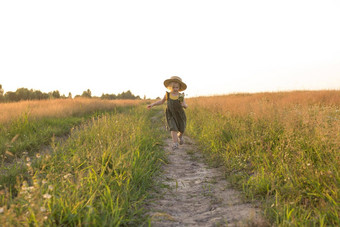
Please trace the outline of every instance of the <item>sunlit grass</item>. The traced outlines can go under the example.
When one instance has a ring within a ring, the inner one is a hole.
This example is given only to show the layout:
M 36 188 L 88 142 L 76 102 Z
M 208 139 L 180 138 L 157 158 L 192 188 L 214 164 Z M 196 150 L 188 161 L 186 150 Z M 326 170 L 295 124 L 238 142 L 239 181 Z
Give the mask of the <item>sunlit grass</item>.
M 87 99 L 85 98 L 77 98 L 73 99 L 62 99 L 44 100 L 24 101 L 12 103 L 0 103 L 0 124 L 5 124 L 12 121 L 25 114 L 31 119 L 40 119 L 46 117 L 57 117 L 59 118 L 86 114 L 86 113 L 103 110 L 111 110 L 118 106 L 127 106 L 136 105 L 144 102 L 144 100 L 104 100 L 96 98 Z
M 275 223 L 279 225 L 339 225 L 339 207 L 340 197 L 339 193 L 340 179 L 339 175 L 340 163 L 340 91 L 310 91 L 306 92 L 271 93 L 234 95 L 215 97 L 204 97 L 187 100 L 191 107 L 187 110 L 188 118 L 188 132 L 199 141 L 203 149 L 215 160 L 221 160 L 226 168 L 229 180 L 246 193 L 249 198 L 263 198 L 266 215 Z
M 145 107 L 131 106 L 142 102 L 119 103 L 108 101 L 98 104 L 101 100 L 59 100 L 22 102 L 20 107 L 0 103 L 2 116 L 6 113 L 8 118 L 3 118 L 0 145 L 5 143 L 1 155 L 10 159 L 12 155 L 20 157 L 24 160 L 24 167 L 13 166 L 1 179 L 0 192 L 0 223 L 13 226 L 28 225 L 88 225 L 92 226 L 113 225 L 139 225 L 145 221 L 143 214 L 142 205 L 149 187 L 163 157 L 160 146 L 163 135 L 150 119 L 155 109 L 147 112 Z M 198 141 L 202 149 L 211 159 L 224 165 L 229 179 L 235 187 L 242 189 L 249 198 L 262 199 L 264 212 L 274 224 L 282 226 L 334 226 L 339 225 L 340 145 L 340 91 L 294 92 L 251 94 L 238 94 L 226 96 L 193 98 L 187 100 L 189 107 L 186 111 L 188 118 L 187 132 Z M 35 149 L 27 152 L 35 141 L 37 149 L 43 143 L 37 138 L 46 138 L 47 144 L 52 143 L 52 153 L 41 154 Z M 60 136 L 70 132 L 70 137 L 64 142 L 58 145 L 51 137 L 60 130 Z M 24 148 L 19 146 L 23 138 L 27 142 Z M 74 125 L 82 125 L 70 131 Z M 98 110 L 112 111 L 107 113 Z M 87 118 L 81 117 L 87 114 Z
M 38 158 L 33 162 L 26 160 L 28 176 L 25 180 L 18 176 L 17 189 L 17 196 L 13 197 L 9 191 L 2 190 L 0 194 L 0 222 L 6 225 L 26 225 L 30 224 L 68 226 L 98 226 L 139 225 L 145 221 L 142 208 L 143 201 L 147 195 L 146 191 L 150 186 L 153 176 L 157 172 L 163 153 L 160 146 L 164 138 L 155 125 L 151 125 L 150 115 L 154 111 L 148 111 L 142 107 L 137 107 L 122 113 L 104 114 L 98 118 L 93 118 L 91 122 L 78 130 L 74 130 L 68 140 L 61 144 L 54 146 L 51 154 Z
M 94 116 L 104 111 L 119 111 L 120 108 L 135 106 L 144 102 L 139 100 L 117 100 L 111 101 L 107 100 L 78 98 L 76 99 L 62 99 L 52 100 L 30 101 L 26 101 L 14 103 L 0 103 L 0 164 L 11 161 L 15 158 L 21 157 L 24 152 L 31 154 L 35 153 L 43 145 L 49 144 L 53 136 L 57 137 L 67 134 L 71 128 L 86 120 L 89 116 Z
M 127 100 L 104 101 L 99 99 L 83 99 L 67 100 L 62 99 L 58 100 L 27 101 L 23 102 L 4 104 L 0 104 L 0 116 L 7 116 L 7 121 L 3 124 L 0 123 L 0 190 L 5 187 L 12 191 L 17 191 L 12 187 L 15 185 L 17 176 L 27 177 L 27 168 L 23 163 L 23 157 L 35 158 L 37 154 L 47 152 L 49 144 L 54 142 L 54 140 L 66 139 L 68 135 L 72 130 L 76 130 L 80 124 L 84 124 L 92 118 L 95 118 L 105 112 L 119 113 L 130 109 L 142 102 Z

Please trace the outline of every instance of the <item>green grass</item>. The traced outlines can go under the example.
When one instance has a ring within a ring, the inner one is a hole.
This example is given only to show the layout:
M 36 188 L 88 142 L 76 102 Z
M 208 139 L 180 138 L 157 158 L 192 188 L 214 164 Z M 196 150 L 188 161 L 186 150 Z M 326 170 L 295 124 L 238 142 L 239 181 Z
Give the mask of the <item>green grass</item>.
M 6 124 L 0 126 L 0 155 L 1 159 L 0 166 L 0 190 L 6 187 L 15 194 L 17 190 L 13 188 L 17 180 L 17 176 L 21 176 L 27 179 L 27 168 L 23 163 L 23 157 L 32 159 L 42 151 L 44 146 L 48 147 L 52 143 L 56 143 L 58 138 L 66 138 L 71 130 L 77 129 L 80 124 L 84 124 L 93 118 L 95 118 L 106 112 L 122 112 L 132 108 L 128 106 L 126 107 L 117 107 L 110 111 L 101 111 L 89 112 L 85 114 L 78 114 L 68 117 L 61 118 L 53 117 L 47 117 L 37 120 L 29 117 L 27 113 L 26 113 Z
M 34 154 L 42 145 L 46 145 L 50 143 L 53 135 L 57 137 L 68 133 L 72 127 L 81 123 L 85 121 L 85 117 L 81 117 L 57 118 L 48 118 L 37 121 L 29 121 L 27 115 L 23 115 L 8 126 L 0 129 L 1 132 L 0 137 L 1 142 L 0 149 L 0 153 L 2 157 L 3 162 L 11 162 L 14 157 L 19 158 L 25 152 L 30 155 Z
M 284 226 L 340 226 L 339 218 L 340 208 L 339 209 L 340 197 L 339 189 L 340 183 L 340 166 L 339 145 L 340 137 L 338 129 L 340 116 L 340 112 L 335 108 L 325 108 L 318 106 L 311 106 L 308 113 L 299 117 L 290 119 L 289 112 L 281 113 L 276 113 L 269 119 L 267 115 L 254 117 L 252 113 L 242 115 L 214 112 L 211 109 L 193 106 L 187 110 L 188 120 L 187 132 L 198 141 L 201 147 L 211 160 L 220 162 L 226 167 L 228 178 L 235 187 L 243 190 L 248 198 L 262 200 L 265 214 L 275 225 Z M 316 120 L 320 118 L 329 119 L 324 121 Z
M 10 164 L 5 174 L 0 175 L 0 223 L 11 226 L 30 225 L 67 226 L 135 226 L 147 224 L 143 204 L 153 183 L 153 179 L 165 158 L 161 146 L 165 135 L 151 119 L 159 109 L 146 110 L 145 106 L 141 107 L 121 107 L 110 113 L 99 112 L 86 115 L 63 118 L 47 118 L 34 121 L 25 115 L 9 124 L 0 126 L 0 154 L 2 158 L 2 172 Z M 338 107 L 331 106 L 311 105 L 303 109 L 298 106 L 270 110 L 261 114 L 247 113 L 244 107 L 240 114 L 192 105 L 186 111 L 188 118 L 187 132 L 198 141 L 205 154 L 213 164 L 224 165 L 229 180 L 249 198 L 263 201 L 263 209 L 267 218 L 276 226 L 335 226 L 339 225 L 340 147 L 339 121 L 340 113 Z M 50 145 L 51 153 L 37 154 L 43 145 Z M 57 142 L 52 138 L 69 135 L 65 141 Z M 23 160 L 23 165 L 12 163 L 19 159 Z
M 7 124 L 0 125 L 0 150 L 1 164 L 12 162 L 14 158 L 19 158 L 24 154 L 29 155 L 33 155 L 40 149 L 42 145 L 50 145 L 52 137 L 60 137 L 68 134 L 71 129 L 87 121 L 92 118 L 109 111 L 97 111 L 80 115 L 78 114 L 73 116 L 61 118 L 53 117 L 47 117 L 37 120 L 31 119 L 27 113 L 22 114 L 19 118 L 15 119 Z M 116 107 L 112 112 L 118 112 L 131 107 Z
M 134 107 L 122 113 L 103 114 L 78 130 L 74 130 L 66 141 L 53 147 L 53 152 L 28 163 L 26 176 L 18 175 L 16 185 L 17 195 L 13 196 L 10 191 L 2 190 L 0 196 L 0 205 L 5 211 L 0 215 L 0 222 L 9 225 L 19 225 L 98 226 L 138 225 L 147 222 L 142 206 L 147 195 L 147 191 L 151 186 L 153 177 L 157 172 L 164 155 L 161 146 L 165 135 L 152 125 L 150 119 L 154 111 L 147 111 L 145 107 Z

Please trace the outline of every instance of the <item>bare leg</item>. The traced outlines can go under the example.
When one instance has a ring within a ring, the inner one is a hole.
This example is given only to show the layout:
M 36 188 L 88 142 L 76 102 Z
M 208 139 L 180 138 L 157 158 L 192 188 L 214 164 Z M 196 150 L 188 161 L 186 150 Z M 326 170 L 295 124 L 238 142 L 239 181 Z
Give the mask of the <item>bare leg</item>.
M 173 142 L 172 149 L 173 151 L 177 149 L 178 149 L 178 137 L 177 133 L 179 132 L 176 131 L 171 131 L 171 134 Z
M 180 145 L 184 144 L 183 134 L 185 133 L 179 132 L 178 133 L 178 137 L 179 143 Z
M 178 143 L 178 137 L 177 133 L 179 132 L 176 131 L 171 131 L 171 135 L 172 137 L 173 143 Z

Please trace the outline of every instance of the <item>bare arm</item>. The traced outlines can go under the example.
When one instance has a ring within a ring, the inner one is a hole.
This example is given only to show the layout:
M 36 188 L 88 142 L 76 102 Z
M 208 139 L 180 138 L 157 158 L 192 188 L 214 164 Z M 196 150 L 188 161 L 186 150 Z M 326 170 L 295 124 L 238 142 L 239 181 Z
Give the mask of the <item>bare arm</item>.
M 188 109 L 188 106 L 185 101 L 185 100 L 184 98 L 182 104 L 181 102 L 182 107 L 186 109 L 187 107 Z
M 155 106 L 163 104 L 166 100 L 166 96 L 164 96 L 163 99 L 162 99 L 151 104 L 146 107 L 149 109 L 150 109 L 154 106 Z

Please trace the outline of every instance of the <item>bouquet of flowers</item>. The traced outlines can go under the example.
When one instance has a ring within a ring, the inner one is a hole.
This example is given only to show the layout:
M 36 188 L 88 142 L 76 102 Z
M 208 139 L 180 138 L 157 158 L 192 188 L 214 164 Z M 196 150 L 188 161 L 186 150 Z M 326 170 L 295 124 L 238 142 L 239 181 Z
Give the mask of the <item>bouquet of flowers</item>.
M 185 93 L 184 95 L 184 93 L 180 93 L 179 96 L 179 100 L 181 104 L 184 100 Z

